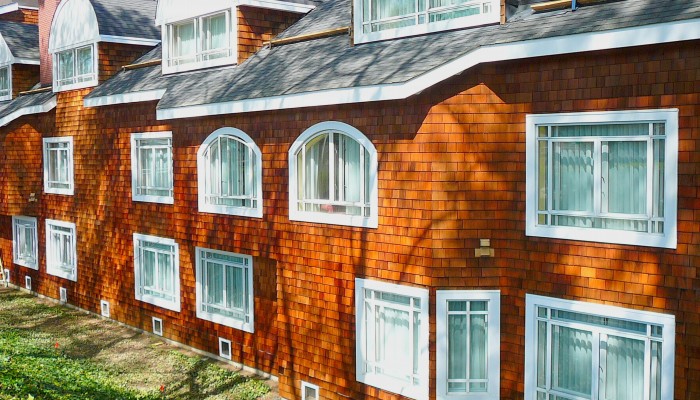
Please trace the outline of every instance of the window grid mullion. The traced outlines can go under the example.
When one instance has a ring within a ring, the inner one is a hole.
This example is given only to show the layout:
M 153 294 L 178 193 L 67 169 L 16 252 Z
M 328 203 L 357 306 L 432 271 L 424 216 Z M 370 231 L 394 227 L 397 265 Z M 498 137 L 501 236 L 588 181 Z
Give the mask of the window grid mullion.
M 594 201 L 593 214 L 597 217 L 602 214 L 603 191 L 602 184 L 602 140 L 596 137 L 593 141 L 594 150 L 593 148 L 593 185 L 594 183 L 593 191 Z
M 647 338 L 644 342 L 645 349 L 644 352 L 644 379 L 643 377 L 644 385 L 644 400 L 650 400 L 651 376 L 651 340 Z M 649 324 L 647 327 L 647 335 L 650 335 L 650 330 L 651 328 Z
M 470 383 L 472 378 L 471 373 L 471 358 L 468 350 L 470 349 L 469 345 L 472 339 L 471 330 L 472 327 L 470 315 L 471 315 L 469 311 L 471 308 L 471 301 L 467 301 L 466 306 L 467 312 L 465 313 L 467 325 L 467 340 L 465 345 L 467 349 L 466 364 L 466 392 L 469 393 L 471 392 L 471 387 Z
M 606 398 L 600 396 L 601 379 L 605 379 L 606 371 L 605 373 L 606 366 L 601 361 L 601 345 L 602 337 L 606 335 L 595 329 L 592 329 L 592 355 L 591 396 L 592 400 L 596 400 L 600 398 L 604 399 Z M 605 387 L 604 381 L 601 386 Z
M 652 129 L 653 131 L 653 123 L 649 123 L 649 136 L 647 140 L 646 181 L 647 188 L 646 193 L 646 212 L 648 221 L 646 231 L 651 234 L 654 230 L 654 226 L 656 222 L 652 220 L 653 216 L 653 202 L 654 188 L 653 179 L 654 165 L 653 142 Z
M 217 138 L 218 144 L 217 148 L 218 154 L 218 163 L 217 167 L 219 174 L 219 179 L 217 179 L 217 192 L 220 196 L 224 196 L 223 189 L 224 169 L 224 165 L 222 157 L 222 151 L 223 137 Z
M 547 174 L 546 172 L 547 180 L 547 209 L 548 217 L 547 225 L 553 225 L 552 217 L 551 213 L 553 210 L 553 199 L 554 195 L 553 188 L 553 160 L 554 156 L 553 151 L 553 142 L 550 140 L 552 132 L 552 125 L 547 127 L 548 132 L 547 139 Z
M 301 149 L 302 153 L 301 174 L 301 185 L 297 184 L 297 190 L 300 190 L 302 192 L 296 197 L 301 200 L 301 205 L 305 205 L 306 195 L 306 156 L 306 144 L 304 144 Z M 299 185 L 301 188 L 299 189 Z
M 367 193 L 365 193 L 366 179 L 365 173 L 367 173 L 365 166 L 365 155 L 366 151 L 363 146 L 360 146 L 359 152 L 360 152 L 359 168 L 360 174 L 360 199 L 362 210 L 362 215 L 365 215 L 366 199 Z
M 328 155 L 329 165 L 329 180 L 328 178 L 329 201 L 335 201 L 334 185 L 335 183 L 335 159 L 334 155 L 335 151 L 335 144 L 334 140 L 335 136 L 335 132 L 328 132 L 329 140 L 329 145 L 328 149 L 329 153 Z

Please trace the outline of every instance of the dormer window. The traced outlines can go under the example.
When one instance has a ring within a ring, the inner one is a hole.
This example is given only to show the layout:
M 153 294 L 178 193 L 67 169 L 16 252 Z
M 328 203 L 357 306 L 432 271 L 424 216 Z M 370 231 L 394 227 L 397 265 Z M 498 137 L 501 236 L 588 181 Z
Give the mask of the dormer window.
M 95 45 L 89 45 L 74 49 L 64 50 L 56 54 L 57 65 L 55 67 L 57 74 L 56 85 L 60 87 L 66 87 L 72 85 L 78 85 L 85 82 L 97 81 L 96 68 L 93 55 Z
M 11 66 L 7 65 L 9 66 L 0 67 L 0 101 L 8 100 L 12 99 L 11 71 Z
M 234 42 L 232 32 L 231 10 L 224 11 L 166 24 L 166 38 L 167 42 L 164 69 L 164 73 L 169 73 L 235 63 Z
M 415 1 L 379 0 L 355 0 L 355 14 L 354 19 L 356 43 L 368 42 L 422 34 L 498 22 L 500 18 L 500 2 L 496 0 L 419 0 Z

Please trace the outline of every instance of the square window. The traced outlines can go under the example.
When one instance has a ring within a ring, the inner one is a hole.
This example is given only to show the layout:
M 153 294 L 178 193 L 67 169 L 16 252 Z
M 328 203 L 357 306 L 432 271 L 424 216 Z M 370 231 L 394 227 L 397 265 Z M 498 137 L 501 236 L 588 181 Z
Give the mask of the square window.
M 132 134 L 131 139 L 132 192 L 132 200 L 169 204 L 173 204 L 173 168 L 172 145 L 172 132 L 157 132 L 155 133 L 146 133 Z
M 677 168 L 678 154 L 678 110 L 641 110 L 635 111 L 532 115 L 527 116 L 527 166 L 526 183 L 527 199 L 526 234 L 534 236 L 672 248 L 676 247 Z
M 73 281 L 77 281 L 77 264 L 76 241 L 76 225 L 72 223 L 46 219 L 46 241 L 47 273 Z
M 11 71 L 12 65 L 8 65 L 0 68 L 0 101 L 8 100 L 12 99 L 12 75 Z
M 602 399 L 613 398 L 648 399 L 673 399 L 674 373 L 675 316 L 597 304 L 531 295 L 526 295 L 525 369 L 532 372 L 526 375 L 525 386 L 525 400 L 553 398 L 577 398 Z M 539 313 L 537 308 L 544 308 L 547 312 Z
M 74 175 L 73 152 L 73 137 L 57 137 L 53 138 L 43 138 L 44 154 L 43 153 L 44 172 L 44 189 L 45 193 L 49 193 L 69 195 L 73 195 L 74 191 Z
M 101 300 L 100 303 L 100 310 L 101 316 L 108 318 L 110 318 L 110 304 L 109 302 L 105 300 Z
M 163 73 L 170 73 L 231 64 L 235 63 L 236 38 L 234 34 L 230 9 L 210 14 L 166 24 L 164 28 L 164 54 Z
M 159 336 L 163 336 L 163 323 L 162 319 L 154 317 L 152 317 L 152 333 Z
M 355 283 L 356 311 L 356 332 L 357 366 L 356 375 L 359 382 L 406 396 L 415 399 L 423 399 L 428 397 L 428 368 L 429 364 L 428 343 L 428 297 L 429 291 L 425 289 L 356 278 Z
M 31 277 L 27 276 L 25 276 L 25 288 L 30 291 L 32 290 L 32 281 Z
M 231 360 L 232 358 L 231 341 L 226 339 L 220 338 L 219 339 L 219 356 L 226 359 Z
M 38 247 L 37 224 L 37 219 L 33 217 L 13 216 L 13 263 L 34 269 L 38 269 Z
M 163 238 L 138 234 L 134 233 L 134 258 L 136 299 L 168 309 L 179 312 L 180 308 L 179 248 L 173 239 Z
M 460 400 L 477 399 L 481 400 L 499 399 L 500 395 L 500 291 L 480 291 L 446 290 L 437 292 L 437 333 L 437 399 L 451 399 Z
M 83 88 L 98 85 L 96 67 L 97 63 L 96 56 L 96 44 L 92 44 L 58 52 L 53 54 L 54 66 L 54 92 Z
M 301 400 L 320 400 L 320 391 L 318 386 L 304 381 L 302 381 L 301 389 L 302 395 Z
M 201 248 L 197 247 L 196 252 L 196 269 L 197 289 L 196 293 L 197 309 L 197 317 L 203 319 L 249 332 L 254 332 L 254 315 L 253 308 L 254 304 L 252 266 L 253 260 L 251 256 Z
M 62 303 L 66 303 L 67 301 L 67 289 L 62 287 L 60 288 L 59 289 L 59 301 Z

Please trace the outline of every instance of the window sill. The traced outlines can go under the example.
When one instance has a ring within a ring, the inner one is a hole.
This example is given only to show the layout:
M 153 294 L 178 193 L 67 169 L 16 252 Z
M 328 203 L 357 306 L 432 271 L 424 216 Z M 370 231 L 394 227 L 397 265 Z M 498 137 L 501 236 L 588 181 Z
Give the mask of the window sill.
M 254 327 L 252 323 L 246 323 L 242 321 L 232 318 L 210 313 L 205 312 L 201 310 L 201 304 L 197 304 L 197 318 L 208 321 L 218 324 L 226 326 L 246 332 L 250 333 L 254 333 Z
M 13 259 L 13 263 L 17 265 L 29 268 L 34 270 L 38 270 L 38 263 L 34 262 L 34 263 L 27 262 L 23 260 L 19 259 Z
M 136 300 L 147 303 L 176 312 L 180 312 L 181 308 L 180 303 L 176 301 L 167 301 L 161 298 L 156 297 L 148 295 L 136 295 Z M 138 287 L 137 290 L 138 293 Z
M 239 216 L 257 218 L 263 218 L 263 212 L 261 207 L 255 208 L 242 207 L 228 206 L 223 206 L 207 204 L 200 202 L 198 210 L 200 212 L 235 216 Z M 257 202 L 262 202 L 262 200 L 258 198 Z
M 231 66 L 236 65 L 236 58 L 232 56 L 233 57 L 225 57 L 212 60 L 194 62 L 172 66 L 167 65 L 168 60 L 163 59 L 162 66 L 162 74 L 164 75 L 195 70 L 215 67 L 231 65 Z
M 362 383 L 403 396 L 414 399 L 427 399 L 428 397 L 429 391 L 427 386 L 411 386 L 405 382 L 400 381 L 394 378 L 385 375 L 368 373 L 363 375 L 358 375 L 357 380 Z
M 364 217 L 352 215 L 312 212 L 294 211 L 290 210 L 289 220 L 292 221 L 307 222 L 311 222 L 323 224 L 339 225 L 368 228 L 378 228 L 378 219 L 376 216 Z
M 155 203 L 166 204 L 170 205 L 174 204 L 174 197 L 166 196 L 161 196 L 139 195 L 132 195 L 132 200 L 135 202 L 144 202 Z
M 55 93 L 92 87 L 97 86 L 98 84 L 98 80 L 96 77 L 88 81 L 70 84 L 58 86 L 55 80 L 53 83 L 53 92 Z
M 56 270 L 50 266 L 47 266 L 47 271 L 46 269 L 47 274 L 55 276 L 72 281 L 77 282 L 77 273 L 73 274 L 64 272 L 66 271 Z
M 65 189 L 51 188 L 45 187 L 44 189 L 44 193 L 49 194 L 53 194 L 66 195 L 73 196 L 74 194 L 74 190 L 73 188 L 69 189 Z
M 675 230 L 662 235 L 658 234 L 643 233 L 617 230 L 607 230 L 592 228 L 562 227 L 541 226 L 533 223 L 535 221 L 528 221 L 526 228 L 526 236 L 559 239 L 575 240 L 604 243 L 630 245 L 675 249 L 677 246 L 677 239 Z M 667 222 L 665 225 L 670 228 L 676 224 Z

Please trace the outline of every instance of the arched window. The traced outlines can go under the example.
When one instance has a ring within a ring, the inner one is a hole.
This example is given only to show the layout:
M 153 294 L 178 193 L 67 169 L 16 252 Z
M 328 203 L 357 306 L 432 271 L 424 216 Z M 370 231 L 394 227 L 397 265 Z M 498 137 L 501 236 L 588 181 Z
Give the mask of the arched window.
M 261 152 L 250 137 L 240 130 L 232 128 L 221 128 L 212 133 L 203 143 L 200 148 L 198 154 L 199 211 L 235 215 L 255 217 L 262 217 L 262 181 Z
M 338 122 L 323 122 L 310 127 L 296 140 L 289 151 L 290 173 L 290 219 L 294 220 L 368 227 L 377 227 L 377 165 L 376 150 L 370 141 L 358 130 L 349 125 Z

